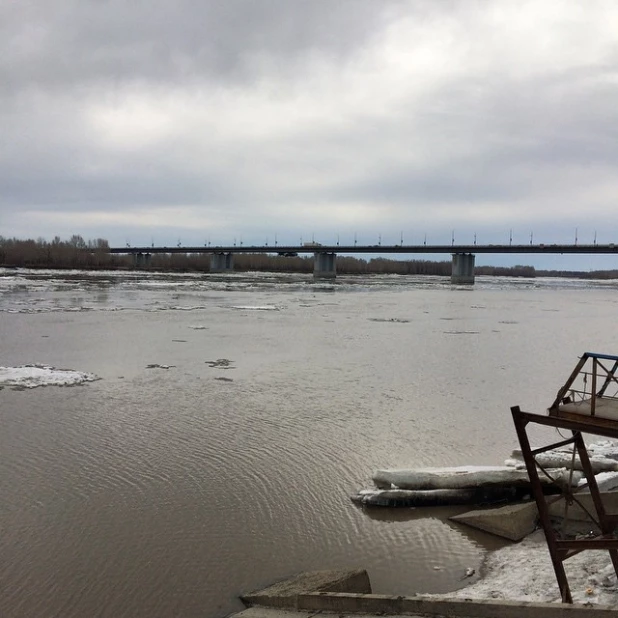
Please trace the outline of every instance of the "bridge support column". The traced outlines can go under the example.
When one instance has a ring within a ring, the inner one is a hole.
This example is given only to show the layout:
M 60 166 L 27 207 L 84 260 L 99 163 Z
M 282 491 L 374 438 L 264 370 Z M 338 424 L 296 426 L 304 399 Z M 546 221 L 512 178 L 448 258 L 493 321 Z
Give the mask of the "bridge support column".
M 220 273 L 231 272 L 234 270 L 233 255 L 232 253 L 213 253 L 210 257 L 210 273 Z
M 152 254 L 148 253 L 143 253 L 133 253 L 133 264 L 135 268 L 146 268 L 150 267 L 152 258 Z
M 327 278 L 332 279 L 336 278 L 336 254 L 323 252 L 317 253 L 314 254 L 314 279 L 318 279 Z
M 467 253 L 457 253 L 452 255 L 452 269 L 451 282 L 454 284 L 465 284 L 473 285 L 475 281 L 474 271 L 475 263 L 475 255 Z

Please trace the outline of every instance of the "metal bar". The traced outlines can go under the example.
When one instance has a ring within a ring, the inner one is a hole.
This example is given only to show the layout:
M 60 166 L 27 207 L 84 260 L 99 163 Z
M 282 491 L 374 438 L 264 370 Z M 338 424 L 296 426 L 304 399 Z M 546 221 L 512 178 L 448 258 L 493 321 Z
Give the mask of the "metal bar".
M 599 396 L 602 397 L 604 394 L 607 388 L 612 381 L 618 382 L 615 376 L 615 373 L 618 369 L 618 359 L 614 364 L 611 370 L 609 371 L 604 383 L 599 392 Z
M 613 538 L 598 537 L 591 539 L 556 540 L 557 547 L 561 550 L 618 550 L 618 538 L 613 537 Z
M 597 372 L 597 367 L 599 363 L 598 359 L 593 356 L 592 363 L 593 361 L 592 379 L 590 408 L 591 416 L 595 416 L 596 402 L 596 394 Z
M 559 550 L 551 523 L 549 513 L 538 474 L 535 461 L 526 431 L 526 426 L 528 422 L 526 414 L 521 412 L 519 405 L 511 408 L 513 420 L 531 485 L 532 493 L 536 502 L 540 520 L 545 534 L 547 544 L 561 594 L 562 601 L 569 603 L 573 602 L 565 570 L 562 562 L 564 558 L 564 551 Z
M 570 413 L 559 412 L 559 416 L 546 416 L 524 412 L 520 412 L 521 417 L 528 422 L 532 422 L 543 425 L 598 435 L 606 437 L 618 439 L 618 423 L 614 420 L 605 419 L 597 417 L 592 418 Z
M 600 523 L 588 509 L 578 498 L 575 493 L 571 493 L 570 497 L 582 510 L 589 517 L 590 521 L 594 522 L 600 529 L 601 527 Z M 584 487 L 578 486 L 576 491 L 580 491 Z M 587 483 L 586 486 L 587 488 Z
M 596 358 L 608 360 L 618 361 L 618 355 L 611 355 L 602 353 L 586 352 L 587 356 L 594 358 Z
M 554 443 L 550 445 L 532 450 L 532 454 L 535 455 L 539 454 L 570 444 L 574 443 L 575 440 L 573 436 L 560 442 Z
M 572 484 L 573 472 L 575 468 L 576 446 L 574 443 L 572 451 L 571 464 L 569 474 L 568 484 L 567 491 L 570 495 L 565 495 L 564 504 L 564 510 L 562 526 L 562 535 L 563 537 L 566 533 L 568 522 L 568 513 L 569 507 L 572 501 L 573 492 L 571 490 Z
M 550 410 L 557 410 L 565 395 L 575 380 L 577 376 L 586 362 L 588 358 L 588 353 L 584 353 L 570 376 L 567 381 L 564 385 L 558 392 L 557 396 L 554 402 L 550 407 Z
M 605 510 L 597 483 L 592 468 L 586 447 L 581 434 L 578 434 L 578 438 L 576 442 L 581 463 L 588 481 L 591 496 L 596 509 L 602 534 L 605 538 L 605 547 L 609 552 L 616 576 L 618 577 L 618 539 L 613 534 L 615 527 L 615 514 L 608 515 Z
M 580 549 L 572 549 L 565 552 L 563 560 L 566 560 L 580 553 L 585 550 L 582 548 L 578 548 Z
M 606 515 L 605 509 L 601 498 L 598 486 L 591 464 L 585 444 L 580 432 L 575 433 L 575 442 L 584 474 L 587 480 L 592 500 L 596 510 L 602 533 L 606 534 L 610 532 L 605 521 Z

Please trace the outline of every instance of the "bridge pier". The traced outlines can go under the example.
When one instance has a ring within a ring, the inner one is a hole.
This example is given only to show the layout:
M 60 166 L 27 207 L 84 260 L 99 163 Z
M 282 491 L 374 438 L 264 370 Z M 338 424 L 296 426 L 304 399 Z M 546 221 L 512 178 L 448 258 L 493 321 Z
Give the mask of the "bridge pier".
M 336 278 L 336 254 L 332 252 L 316 252 L 314 255 L 314 279 L 332 279 Z
M 147 268 L 151 265 L 152 255 L 153 254 L 140 252 L 138 253 L 133 253 L 133 266 L 136 268 Z
M 456 284 L 473 285 L 475 281 L 474 271 L 475 263 L 475 255 L 470 253 L 454 253 L 452 256 L 452 268 L 451 283 Z
M 215 253 L 211 254 L 210 259 L 210 273 L 219 273 L 232 272 L 234 269 L 234 265 L 233 254 L 228 252 L 222 253 Z

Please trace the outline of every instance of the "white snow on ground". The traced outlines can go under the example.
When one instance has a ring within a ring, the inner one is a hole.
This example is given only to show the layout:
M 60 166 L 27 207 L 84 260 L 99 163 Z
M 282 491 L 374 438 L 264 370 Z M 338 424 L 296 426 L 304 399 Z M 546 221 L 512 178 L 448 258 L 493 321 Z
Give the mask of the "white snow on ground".
M 0 366 L 0 386 L 9 386 L 25 388 L 35 388 L 41 386 L 71 386 L 100 379 L 99 377 L 91 373 L 82 372 L 78 371 L 57 369 L 49 365 L 37 364 L 28 364 L 15 367 L 6 367 Z
M 511 545 L 496 551 L 489 555 L 484 566 L 484 577 L 470 586 L 444 596 L 474 599 L 501 599 L 513 601 L 548 602 L 561 602 L 559 590 L 542 529 L 538 530 L 519 543 Z M 574 602 L 618 606 L 618 585 L 608 551 L 585 551 L 567 560 L 564 564 Z

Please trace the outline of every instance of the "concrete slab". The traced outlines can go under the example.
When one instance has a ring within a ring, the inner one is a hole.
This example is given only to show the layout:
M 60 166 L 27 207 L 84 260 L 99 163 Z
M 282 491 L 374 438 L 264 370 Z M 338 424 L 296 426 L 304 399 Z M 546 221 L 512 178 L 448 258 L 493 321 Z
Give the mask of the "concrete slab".
M 515 541 L 519 541 L 534 531 L 537 527 L 538 513 L 535 501 L 526 503 L 514 504 L 496 508 L 471 511 L 450 517 L 451 520 Z
M 318 571 L 302 573 L 285 581 L 279 582 L 265 589 L 241 596 L 242 602 L 249 606 L 258 605 L 281 608 L 298 608 L 297 600 L 299 595 L 311 593 L 334 593 L 341 592 L 367 594 L 371 594 L 371 584 L 366 570 L 362 569 L 352 570 L 334 570 Z
M 400 597 L 389 597 L 382 595 L 354 595 L 342 593 L 314 593 L 303 598 L 302 606 L 299 610 L 280 608 L 254 607 L 234 615 L 234 618 L 313 618 L 319 616 L 323 618 L 377 618 L 386 616 L 416 618 L 424 617 L 443 618 L 616 618 L 616 609 L 612 606 L 573 605 L 557 603 L 540 603 L 444 598 Z
M 538 513 L 535 501 L 519 504 L 490 509 L 476 510 L 453 516 L 449 519 L 514 541 L 519 541 L 536 529 L 538 521 Z M 586 511 L 595 514 L 595 510 L 590 493 L 576 493 L 577 498 L 586 510 L 575 502 L 568 507 L 568 521 L 583 522 L 590 521 Z M 546 499 L 551 518 L 564 519 L 564 497 L 547 497 Z M 618 513 L 618 490 L 609 492 L 601 492 L 602 500 L 607 513 Z
M 611 491 L 609 492 L 601 492 L 601 499 L 607 513 L 618 513 L 618 491 Z M 574 502 L 569 506 L 568 513 L 568 519 L 578 521 L 589 521 L 589 517 L 583 508 Z M 591 514 L 596 515 L 596 511 L 590 493 L 577 493 L 576 498 Z M 549 505 L 550 516 L 557 518 L 564 518 L 564 499 L 561 499 Z
M 443 597 L 397 597 L 382 595 L 360 595 L 341 593 L 314 593 L 299 597 L 299 609 L 320 612 L 334 612 L 337 617 L 359 614 L 401 616 L 430 616 L 434 618 L 606 618 L 616 618 L 616 608 L 612 606 L 597 606 L 555 603 L 536 603 L 520 601 L 514 602 L 499 600 L 462 599 Z

